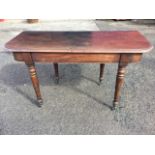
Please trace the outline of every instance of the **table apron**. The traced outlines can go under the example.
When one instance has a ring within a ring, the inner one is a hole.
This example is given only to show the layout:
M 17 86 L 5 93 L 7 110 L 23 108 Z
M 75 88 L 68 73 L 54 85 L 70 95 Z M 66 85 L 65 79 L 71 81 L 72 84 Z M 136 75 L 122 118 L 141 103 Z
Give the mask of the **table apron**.
M 126 63 L 137 62 L 138 62 L 141 60 L 142 54 L 136 53 L 127 53 L 123 54 L 117 53 L 103 53 L 99 54 L 95 53 L 96 54 L 90 53 L 54 53 L 47 53 L 33 52 L 35 53 L 27 52 L 23 52 L 25 53 L 29 53 L 31 56 L 34 62 L 51 62 L 68 63 L 116 63 L 120 61 L 120 60 Z M 23 55 L 24 56 L 22 52 L 13 52 L 14 58 L 15 60 L 20 61 L 24 61 Z

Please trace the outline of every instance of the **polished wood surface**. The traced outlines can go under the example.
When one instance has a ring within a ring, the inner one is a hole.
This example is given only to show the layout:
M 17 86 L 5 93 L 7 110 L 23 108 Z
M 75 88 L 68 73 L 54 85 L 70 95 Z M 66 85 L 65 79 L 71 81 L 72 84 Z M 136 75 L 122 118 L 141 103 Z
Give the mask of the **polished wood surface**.
M 100 63 L 100 70 L 99 81 L 102 81 L 103 78 L 104 66 L 105 63 L 118 63 L 118 69 L 116 77 L 115 91 L 114 95 L 113 106 L 115 108 L 119 106 L 121 90 L 123 86 L 126 66 L 130 63 L 139 62 L 142 58 L 143 53 L 149 51 L 153 48 L 147 40 L 143 35 L 136 31 L 111 31 L 101 32 L 96 32 L 23 32 L 13 39 L 6 44 L 6 52 L 12 52 L 15 60 L 25 62 L 28 67 L 31 79 L 37 98 L 39 107 L 42 103 L 42 99 L 39 85 L 39 81 L 36 72 L 35 66 L 35 62 L 40 62 L 47 63 L 52 62 L 54 65 L 55 73 L 57 80 L 59 79 L 58 68 L 58 63 Z
M 25 32 L 23 32 L 13 39 L 6 44 L 6 51 L 17 52 L 44 52 L 65 53 L 141 53 L 148 52 L 152 47 L 145 37 L 143 35 L 136 31 L 104 31 L 72 32 L 43 32 L 37 31 L 35 32 L 29 31 Z

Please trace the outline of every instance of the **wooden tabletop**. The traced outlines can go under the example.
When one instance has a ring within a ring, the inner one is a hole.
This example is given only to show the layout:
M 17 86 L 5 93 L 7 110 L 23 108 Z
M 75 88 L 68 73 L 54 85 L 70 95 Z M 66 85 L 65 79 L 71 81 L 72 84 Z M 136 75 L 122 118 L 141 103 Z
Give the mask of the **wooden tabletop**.
M 153 48 L 145 37 L 137 31 L 93 31 L 63 32 L 31 31 L 26 31 L 21 33 L 10 41 L 5 45 L 6 51 L 7 52 L 38 52 L 69 53 L 142 53 L 150 51 Z

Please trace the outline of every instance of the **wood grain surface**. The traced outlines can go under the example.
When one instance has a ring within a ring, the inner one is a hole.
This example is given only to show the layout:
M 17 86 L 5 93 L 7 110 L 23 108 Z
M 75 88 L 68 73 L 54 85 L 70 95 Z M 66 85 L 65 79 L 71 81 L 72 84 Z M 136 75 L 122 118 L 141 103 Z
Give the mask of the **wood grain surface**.
M 27 32 L 23 32 L 13 39 L 7 43 L 6 42 L 5 48 L 6 46 L 6 52 L 43 52 L 64 53 L 142 53 L 150 51 L 153 48 L 144 36 L 137 31 L 88 31 L 80 32 L 82 31 L 74 32 L 55 32 L 29 31 L 25 31 Z

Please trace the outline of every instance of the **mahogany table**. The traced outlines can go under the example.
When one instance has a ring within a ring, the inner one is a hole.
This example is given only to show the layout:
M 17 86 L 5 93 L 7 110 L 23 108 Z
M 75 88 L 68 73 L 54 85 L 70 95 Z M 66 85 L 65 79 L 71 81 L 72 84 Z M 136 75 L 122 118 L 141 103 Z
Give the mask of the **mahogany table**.
M 142 54 L 149 51 L 153 48 L 147 40 L 143 35 L 136 31 L 94 31 L 66 32 L 54 32 L 32 31 L 23 32 L 10 41 L 5 45 L 7 52 L 12 52 L 15 60 L 19 61 L 23 61 L 28 67 L 33 86 L 37 97 L 38 105 L 41 106 L 43 101 L 41 95 L 39 85 L 39 81 L 36 72 L 35 66 L 35 62 L 53 62 L 54 64 L 61 63 L 98 63 L 103 64 L 101 69 L 105 63 L 118 63 L 118 69 L 116 79 L 115 90 L 113 104 L 114 109 L 119 106 L 120 95 L 121 89 L 123 85 L 126 66 L 130 63 L 138 62 L 142 59 Z M 99 74 L 102 75 L 102 73 Z

